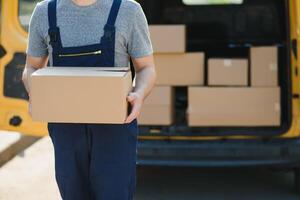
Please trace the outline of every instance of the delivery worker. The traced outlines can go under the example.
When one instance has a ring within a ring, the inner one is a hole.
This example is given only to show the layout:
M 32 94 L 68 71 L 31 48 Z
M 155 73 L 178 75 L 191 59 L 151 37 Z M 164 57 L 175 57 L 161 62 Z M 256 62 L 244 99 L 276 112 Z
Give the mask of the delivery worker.
M 140 5 L 132 0 L 46 0 L 37 4 L 30 21 L 29 30 L 29 41 L 27 51 L 26 67 L 23 73 L 23 81 L 30 97 L 30 75 L 36 70 L 46 66 L 49 57 L 50 66 L 56 67 L 63 66 L 74 66 L 121 67 L 128 66 L 131 57 L 136 73 L 136 85 L 133 91 L 128 95 L 127 99 L 131 104 L 131 111 L 124 124 L 92 124 L 70 123 L 48 123 L 48 130 L 54 146 L 56 178 L 61 195 L 64 200 L 132 200 L 135 189 L 136 169 L 137 120 L 143 101 L 153 87 L 155 79 L 155 71 L 152 53 L 153 54 L 146 18 Z

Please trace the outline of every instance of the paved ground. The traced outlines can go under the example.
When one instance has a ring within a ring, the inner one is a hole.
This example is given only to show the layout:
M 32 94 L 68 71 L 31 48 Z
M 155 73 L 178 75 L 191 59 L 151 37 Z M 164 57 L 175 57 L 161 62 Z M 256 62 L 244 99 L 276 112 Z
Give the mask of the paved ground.
M 266 170 L 253 169 L 225 170 L 227 169 L 217 170 L 209 170 L 190 168 L 142 168 L 138 170 L 138 184 L 136 200 L 233 200 L 299 200 L 300 197 L 292 193 L 293 177 L 293 173 L 283 172 L 274 172 Z M 0 169 L 0 200 L 53 200 L 60 199 L 54 179 L 53 168 L 53 152 L 50 139 L 47 137 L 36 143 L 22 154 L 11 161 Z
M 11 145 L 16 142 L 21 138 L 21 134 L 20 134 L 16 132 L 9 132 L 1 131 L 0 138 L 0 152 L 4 151 L 7 148 Z
M 47 137 L 34 144 L 24 152 L 5 165 L 0 169 L 0 200 L 54 200 L 59 199 L 59 195 L 57 189 L 54 179 L 54 172 L 53 174 L 54 167 L 53 152 L 50 139 Z

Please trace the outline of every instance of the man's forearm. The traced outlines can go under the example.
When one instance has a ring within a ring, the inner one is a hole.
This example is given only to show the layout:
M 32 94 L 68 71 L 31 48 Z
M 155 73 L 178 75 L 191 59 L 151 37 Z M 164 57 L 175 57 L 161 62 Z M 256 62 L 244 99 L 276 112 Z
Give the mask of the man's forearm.
M 156 77 L 155 67 L 153 66 L 146 66 L 148 67 L 144 67 L 136 73 L 136 82 L 135 86 L 134 91 L 135 92 L 141 95 L 144 100 L 147 96 L 148 96 L 152 89 L 155 83 Z
M 34 68 L 34 67 L 26 65 L 23 72 L 22 76 L 22 80 L 26 89 L 29 95 L 30 91 L 30 78 L 32 73 L 34 73 L 37 69 Z

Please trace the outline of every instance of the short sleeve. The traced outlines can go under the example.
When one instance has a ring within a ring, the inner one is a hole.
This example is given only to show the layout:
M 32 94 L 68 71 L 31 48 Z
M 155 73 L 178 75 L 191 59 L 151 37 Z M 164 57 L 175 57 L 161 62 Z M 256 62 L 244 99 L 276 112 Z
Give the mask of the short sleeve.
M 130 56 L 134 58 L 138 58 L 146 56 L 153 54 L 153 50 L 151 42 L 149 30 L 148 25 L 148 23 L 145 15 L 140 4 L 137 4 L 137 9 L 135 9 L 135 16 L 132 20 L 132 23 L 130 35 L 128 43 L 128 52 Z
M 28 43 L 26 51 L 27 54 L 31 56 L 38 57 L 42 57 L 48 55 L 48 51 L 47 44 L 44 37 L 43 38 L 42 32 L 40 28 L 46 23 L 44 20 L 46 18 L 42 17 L 44 13 L 41 12 L 44 11 L 40 8 L 39 4 L 37 4 L 34 10 L 30 19 L 29 25 L 28 36 Z

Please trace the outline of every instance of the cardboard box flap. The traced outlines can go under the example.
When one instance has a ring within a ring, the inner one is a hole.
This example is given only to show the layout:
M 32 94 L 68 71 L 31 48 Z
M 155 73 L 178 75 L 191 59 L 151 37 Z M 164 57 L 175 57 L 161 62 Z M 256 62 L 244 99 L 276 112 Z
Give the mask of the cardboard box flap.
M 82 77 L 86 76 L 93 77 L 125 77 L 128 72 L 129 72 L 129 68 L 107 67 L 56 67 L 46 67 L 36 71 L 31 75 L 34 76 L 53 76 L 64 77 L 71 76 Z

